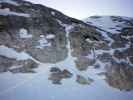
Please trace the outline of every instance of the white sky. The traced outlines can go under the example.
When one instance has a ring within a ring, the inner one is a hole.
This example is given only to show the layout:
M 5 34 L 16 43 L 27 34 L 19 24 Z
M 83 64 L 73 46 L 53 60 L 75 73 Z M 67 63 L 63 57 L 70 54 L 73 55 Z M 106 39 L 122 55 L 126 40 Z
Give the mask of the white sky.
M 39 4 L 42 4 L 49 7 L 56 9 L 71 17 L 79 19 L 83 19 L 90 16 L 97 15 L 117 15 L 124 16 L 133 17 L 133 0 L 26 0 L 29 1 Z

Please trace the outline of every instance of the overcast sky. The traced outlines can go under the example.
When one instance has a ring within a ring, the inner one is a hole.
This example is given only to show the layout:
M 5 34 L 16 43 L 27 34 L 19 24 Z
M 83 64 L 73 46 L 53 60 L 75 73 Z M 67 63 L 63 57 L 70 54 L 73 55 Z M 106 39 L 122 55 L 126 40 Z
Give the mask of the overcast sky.
M 98 15 L 117 15 L 124 16 L 133 17 L 133 0 L 26 0 L 29 1 L 40 4 L 42 4 L 49 7 L 56 9 L 71 17 L 79 19 L 83 19 L 89 16 Z

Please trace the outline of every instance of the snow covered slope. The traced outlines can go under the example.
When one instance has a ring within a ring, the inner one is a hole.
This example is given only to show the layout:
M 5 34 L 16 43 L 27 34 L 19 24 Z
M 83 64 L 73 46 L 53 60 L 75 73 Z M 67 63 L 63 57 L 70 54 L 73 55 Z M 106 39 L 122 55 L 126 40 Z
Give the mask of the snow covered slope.
M 132 22 L 131 24 L 131 19 L 133 23 L 133 19 L 128 17 L 113 16 L 93 16 L 91 17 L 87 18 L 83 21 L 85 22 L 92 25 L 104 30 L 108 32 L 110 32 L 114 34 L 116 33 L 120 33 L 120 32 L 123 28 L 128 26 L 128 27 L 132 26 L 130 25 L 133 24 Z

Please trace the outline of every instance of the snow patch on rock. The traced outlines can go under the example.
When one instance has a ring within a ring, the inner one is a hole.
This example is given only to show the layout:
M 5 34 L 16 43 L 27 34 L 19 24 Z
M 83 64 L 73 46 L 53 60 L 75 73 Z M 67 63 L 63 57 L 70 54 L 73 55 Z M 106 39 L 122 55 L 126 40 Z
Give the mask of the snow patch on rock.
M 20 5 L 16 2 L 12 0 L 0 0 L 0 3 L 7 3 L 13 5 L 18 6 Z
M 111 45 L 114 41 L 109 35 L 108 33 L 103 31 L 97 30 L 98 31 L 99 31 L 104 38 L 105 40 L 109 41 L 109 44 L 107 45 L 111 46 Z
M 10 9 L 8 8 L 4 8 L 6 9 L 0 9 L 0 15 L 7 16 L 12 16 L 10 15 L 16 16 L 29 17 L 31 16 L 29 14 L 21 13 L 10 11 Z
M 8 46 L 0 45 L 0 55 L 8 58 L 19 60 L 27 60 L 32 58 L 30 55 L 25 52 L 17 52 L 15 49 L 7 47 Z
M 68 37 L 70 32 L 74 27 L 74 25 L 70 25 L 62 23 L 63 22 L 57 19 L 57 21 L 61 26 L 65 28 L 66 36 Z
M 55 12 L 53 11 L 51 11 L 51 13 L 54 17 L 55 16 Z
M 35 48 L 42 49 L 46 47 L 50 47 L 51 45 L 50 41 L 49 43 L 48 41 L 44 35 L 40 35 L 40 39 L 38 41 L 39 45 L 35 46 L 37 47 Z
M 46 39 L 54 39 L 55 37 L 55 35 L 53 34 L 48 34 L 47 36 L 46 34 Z
M 32 38 L 32 35 L 28 33 L 28 31 L 26 29 L 22 28 L 22 30 L 21 28 L 19 32 L 20 38 Z

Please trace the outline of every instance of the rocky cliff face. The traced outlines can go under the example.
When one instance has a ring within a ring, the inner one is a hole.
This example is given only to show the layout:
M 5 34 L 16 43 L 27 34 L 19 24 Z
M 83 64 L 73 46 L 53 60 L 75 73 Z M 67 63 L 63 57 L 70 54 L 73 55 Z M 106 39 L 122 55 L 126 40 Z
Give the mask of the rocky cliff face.
M 18 52 L 23 52 L 23 51 L 27 53 L 37 60 L 41 62 L 54 63 L 63 60 L 67 57 L 67 53 L 68 51 L 66 46 L 67 42 L 67 34 L 65 29 L 70 26 L 76 26 L 78 32 L 82 31 L 77 28 L 83 27 L 84 27 L 85 32 L 87 28 L 88 33 L 87 32 L 84 34 L 89 34 L 92 38 L 96 36 L 90 34 L 89 31 L 93 31 L 96 33 L 95 29 L 87 25 L 81 21 L 76 20 L 66 16 L 59 12 L 53 9 L 45 7 L 45 6 L 34 4 L 32 4 L 28 2 L 16 0 L 4 0 L 0 2 L 0 33 L 1 31 L 0 38 L 0 44 L 6 48 L 12 48 Z
M 53 63 L 51 64 L 57 63 L 63 61 L 67 59 L 73 60 L 73 63 L 75 63 L 76 67 L 79 71 L 83 71 L 87 70 L 89 66 L 94 66 L 95 68 L 100 67 L 104 68 L 109 66 L 107 71 L 107 75 L 108 81 L 110 85 L 116 79 L 112 80 L 112 78 L 116 77 L 112 71 L 112 73 L 108 71 L 110 69 L 115 65 L 116 65 L 124 70 L 122 66 L 128 67 L 133 67 L 133 24 L 133 19 L 131 18 L 116 16 L 105 16 L 103 17 L 99 16 L 95 16 L 88 18 L 83 22 L 66 16 L 60 12 L 50 8 L 37 4 L 32 4 L 32 3 L 20 0 L 0 0 L 0 72 L 5 72 L 9 71 L 14 73 L 21 72 L 34 72 L 32 69 L 37 67 L 37 64 L 48 63 Z M 125 73 L 124 76 L 128 76 L 132 77 L 132 74 Z M 129 72 L 133 74 L 133 69 L 131 68 Z M 132 85 L 133 81 L 130 81 Z M 117 74 L 121 74 L 120 72 Z M 112 81 L 109 81 L 111 79 Z

